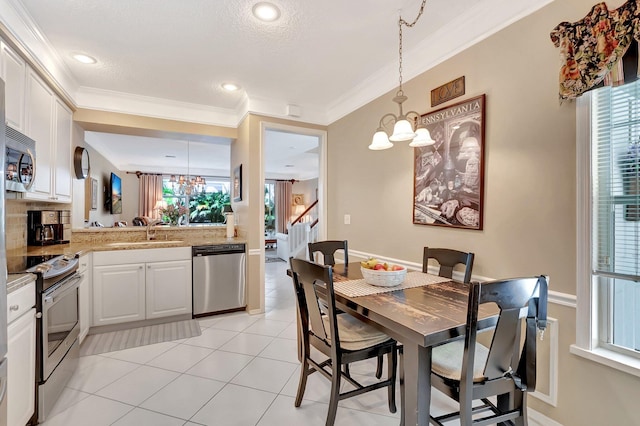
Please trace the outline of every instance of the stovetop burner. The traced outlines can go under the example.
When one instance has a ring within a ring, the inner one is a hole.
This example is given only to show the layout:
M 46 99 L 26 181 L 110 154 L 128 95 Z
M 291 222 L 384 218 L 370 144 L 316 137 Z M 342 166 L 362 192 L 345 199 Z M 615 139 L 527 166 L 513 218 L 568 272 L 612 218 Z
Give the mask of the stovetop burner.
M 30 268 L 37 265 L 60 256 L 61 255 L 31 255 L 29 256 L 25 256 L 26 260 L 26 264 L 27 268 Z

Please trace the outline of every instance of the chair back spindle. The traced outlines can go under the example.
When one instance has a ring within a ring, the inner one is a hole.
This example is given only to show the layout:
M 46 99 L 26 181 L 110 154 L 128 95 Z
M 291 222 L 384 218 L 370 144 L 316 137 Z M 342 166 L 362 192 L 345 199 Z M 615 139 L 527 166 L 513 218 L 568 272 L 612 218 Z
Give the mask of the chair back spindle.
M 320 252 L 323 256 L 323 264 L 326 265 L 335 266 L 335 255 L 336 251 L 343 250 L 343 260 L 345 264 L 348 264 L 348 249 L 347 240 L 328 240 L 308 244 L 309 260 L 315 263 L 315 254 Z
M 460 264 L 465 266 L 463 281 L 468 284 L 471 280 L 474 258 L 474 253 L 468 252 L 470 253 L 444 248 L 434 248 L 424 247 L 423 252 L 423 265 L 422 272 L 428 272 L 428 263 L 429 259 L 435 259 L 439 264 L 439 270 L 438 275 L 447 278 L 453 278 L 453 272 L 455 267 Z

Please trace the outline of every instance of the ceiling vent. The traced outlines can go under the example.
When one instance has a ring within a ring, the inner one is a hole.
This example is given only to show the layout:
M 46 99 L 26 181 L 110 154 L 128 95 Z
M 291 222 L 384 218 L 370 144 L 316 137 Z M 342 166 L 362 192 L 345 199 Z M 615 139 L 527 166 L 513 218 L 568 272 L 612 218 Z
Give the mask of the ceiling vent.
M 296 117 L 296 118 L 301 116 L 301 110 L 300 106 L 296 105 L 289 104 L 288 106 L 287 104 L 287 110 L 286 115 L 292 117 Z

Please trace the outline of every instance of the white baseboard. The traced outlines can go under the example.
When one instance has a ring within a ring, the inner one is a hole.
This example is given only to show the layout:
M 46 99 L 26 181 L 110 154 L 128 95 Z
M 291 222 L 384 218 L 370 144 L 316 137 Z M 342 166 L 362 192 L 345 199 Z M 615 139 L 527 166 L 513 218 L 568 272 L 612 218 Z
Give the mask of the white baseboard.
M 550 418 L 528 407 L 528 414 L 529 426 L 563 426 L 561 423 L 557 422 Z

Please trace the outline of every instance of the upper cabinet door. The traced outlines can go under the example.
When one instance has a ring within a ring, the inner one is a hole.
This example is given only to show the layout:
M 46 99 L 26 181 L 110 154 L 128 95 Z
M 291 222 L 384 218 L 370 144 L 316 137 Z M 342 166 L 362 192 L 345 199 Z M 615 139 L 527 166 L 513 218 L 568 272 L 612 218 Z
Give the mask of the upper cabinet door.
M 72 192 L 72 177 L 71 173 L 72 167 L 71 135 L 72 131 L 72 113 L 61 100 L 56 97 L 54 104 L 55 112 L 55 138 L 54 142 L 56 158 L 55 161 L 55 176 L 54 183 L 55 187 L 54 196 L 55 200 L 59 202 L 64 201 L 71 202 Z
M 1 72 L 1 76 L 5 83 L 6 115 L 6 120 L 9 125 L 19 131 L 25 132 L 25 107 L 24 102 L 26 71 L 26 63 L 19 55 L 3 42 L 0 42 L 0 59 L 2 63 Z
M 55 167 L 55 155 L 53 151 L 53 103 L 54 95 L 52 91 L 40 78 L 34 71 L 28 68 L 26 82 L 26 134 L 36 141 L 36 156 L 35 179 L 32 192 L 25 193 L 29 198 L 53 200 L 53 167 Z

